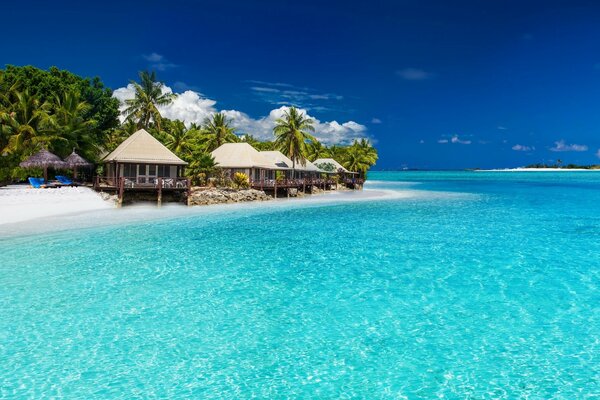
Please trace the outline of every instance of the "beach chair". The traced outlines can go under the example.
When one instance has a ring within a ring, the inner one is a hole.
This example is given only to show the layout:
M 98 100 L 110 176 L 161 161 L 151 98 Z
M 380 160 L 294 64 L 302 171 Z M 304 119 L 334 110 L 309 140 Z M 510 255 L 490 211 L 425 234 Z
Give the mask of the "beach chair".
M 30 184 L 32 187 L 37 189 L 42 188 L 55 188 L 56 186 L 50 183 L 46 183 L 44 179 L 45 178 L 39 178 L 29 177 L 28 180 Z
M 39 178 L 29 177 L 28 180 L 31 186 L 36 189 L 42 188 L 44 184 L 44 182 L 43 178 Z
M 58 175 L 59 176 L 55 176 L 55 178 L 60 184 L 65 185 L 73 186 L 75 185 L 72 180 L 68 179 L 66 176 L 62 176 Z

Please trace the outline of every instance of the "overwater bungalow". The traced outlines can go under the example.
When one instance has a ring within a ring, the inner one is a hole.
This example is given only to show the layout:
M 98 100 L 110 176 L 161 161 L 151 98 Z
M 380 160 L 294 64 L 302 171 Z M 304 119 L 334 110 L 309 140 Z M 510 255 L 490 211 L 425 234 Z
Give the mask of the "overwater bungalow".
M 95 187 L 98 190 L 118 192 L 120 201 L 125 191 L 149 192 L 157 192 L 160 203 L 162 192 L 175 192 L 190 191 L 190 181 L 184 177 L 184 169 L 187 163 L 178 157 L 144 129 L 140 129 L 125 140 L 113 151 L 101 160 L 104 164 L 104 176 L 96 176 Z

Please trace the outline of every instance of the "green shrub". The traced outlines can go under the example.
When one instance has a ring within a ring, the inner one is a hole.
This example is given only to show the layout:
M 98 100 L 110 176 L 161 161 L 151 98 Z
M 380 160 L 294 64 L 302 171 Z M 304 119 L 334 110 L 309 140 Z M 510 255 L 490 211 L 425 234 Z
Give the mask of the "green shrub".
M 243 173 L 238 172 L 234 174 L 233 179 L 233 183 L 235 187 L 239 189 L 243 188 L 247 188 L 251 185 L 249 185 L 249 180 L 248 176 L 244 173 Z

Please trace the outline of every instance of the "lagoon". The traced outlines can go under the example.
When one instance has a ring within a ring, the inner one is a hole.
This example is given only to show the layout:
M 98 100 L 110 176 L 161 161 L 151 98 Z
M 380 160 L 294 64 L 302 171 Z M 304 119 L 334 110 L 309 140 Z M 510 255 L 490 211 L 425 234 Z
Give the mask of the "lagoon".
M 189 397 L 200 398 L 577 398 L 600 391 L 600 174 L 585 172 L 460 172 L 371 172 L 364 193 L 337 194 L 324 201 L 279 202 L 209 209 L 107 210 L 93 217 L 84 214 L 40 224 L 0 234 L 0 398 L 64 397 L 69 398 Z M 119 213 L 129 218 L 105 217 Z

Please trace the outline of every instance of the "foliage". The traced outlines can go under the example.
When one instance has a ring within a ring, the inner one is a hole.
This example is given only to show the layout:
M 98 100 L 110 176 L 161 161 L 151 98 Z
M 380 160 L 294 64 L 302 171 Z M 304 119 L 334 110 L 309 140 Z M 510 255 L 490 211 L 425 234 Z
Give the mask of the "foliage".
M 336 167 L 334 164 L 330 163 L 319 163 L 315 165 L 320 169 L 327 172 L 338 172 L 336 171 Z
M 171 93 L 163 92 L 163 84 L 157 81 L 155 72 L 143 71 L 139 73 L 140 82 L 131 81 L 135 91 L 135 98 L 124 101 L 127 107 L 123 112 L 127 119 L 136 122 L 138 128 L 143 128 L 148 129 L 153 122 L 160 132 L 162 117 L 157 107 L 170 104 L 176 96 Z
M 248 175 L 244 174 L 246 173 L 237 172 L 234 175 L 232 180 L 235 187 L 239 189 L 242 188 L 248 188 L 250 184 L 249 181 Z
M 307 152 L 306 145 L 307 141 L 317 141 L 309 132 L 314 132 L 314 121 L 306 116 L 295 107 L 291 107 L 285 111 L 283 117 L 276 120 L 276 125 L 273 129 L 275 136 L 275 144 L 277 149 L 293 161 L 293 170 L 297 161 L 302 165 L 306 165 L 306 156 Z
M 225 143 L 237 142 L 238 138 L 234 133 L 234 128 L 230 126 L 230 122 L 223 113 L 216 113 L 210 118 L 205 118 L 202 129 L 205 152 L 211 152 Z
M 261 141 L 250 135 L 236 136 L 233 122 L 222 113 L 216 113 L 199 125 L 163 118 L 159 109 L 173 100 L 174 95 L 166 92 L 154 73 L 140 72 L 140 82 L 132 82 L 136 97 L 123 103 L 125 120 L 121 125 L 118 120 L 120 104 L 98 78 L 88 79 L 54 67 L 46 71 L 31 66 L 23 67 L 8 66 L 0 72 L 0 183 L 22 178 L 37 171 L 26 171 L 18 167 L 19 162 L 43 147 L 64 158 L 73 150 L 92 162 L 97 162 L 141 127 L 145 128 L 179 157 L 188 162 L 187 173 L 195 184 L 217 183 L 221 185 L 231 185 L 231 179 L 218 168 L 210 152 L 225 143 L 245 141 L 260 151 L 280 150 L 296 164 L 319 158 L 333 158 L 350 170 L 360 172 L 362 176 L 377 161 L 377 152 L 367 140 L 356 141 L 349 146 L 334 145 L 329 147 L 321 143 L 313 136 L 314 122 L 298 109 L 291 107 L 275 122 L 273 141 Z M 335 166 L 320 164 L 320 168 L 334 172 Z M 283 171 L 276 171 L 276 180 L 286 179 Z M 102 172 L 102 165 L 95 171 Z
M 278 182 L 280 182 L 284 180 L 285 178 L 285 173 L 282 171 L 278 171 L 280 170 L 276 171 L 275 172 L 275 180 Z

